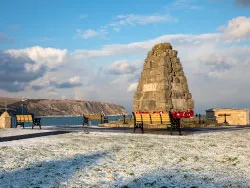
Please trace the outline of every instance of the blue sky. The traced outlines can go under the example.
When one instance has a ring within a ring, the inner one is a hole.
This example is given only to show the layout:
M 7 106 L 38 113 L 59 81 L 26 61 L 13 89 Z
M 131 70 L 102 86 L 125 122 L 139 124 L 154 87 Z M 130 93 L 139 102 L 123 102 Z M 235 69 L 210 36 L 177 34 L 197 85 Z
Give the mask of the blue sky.
M 183 1 L 144 1 L 146 0 L 136 1 L 129 0 L 123 1 L 96 1 L 86 1 L 76 0 L 72 2 L 67 0 L 62 1 L 52 0 L 41 0 L 33 1 L 29 0 L 15 1 L 3 1 L 1 8 L 0 6 L 1 16 L 1 31 L 16 41 L 12 43 L 1 43 L 1 49 L 16 48 L 23 48 L 38 45 L 44 47 L 50 47 L 66 49 L 72 51 L 83 48 L 94 49 L 106 44 L 123 43 L 127 43 L 146 40 L 162 35 L 179 33 L 186 34 L 198 34 L 210 32 L 215 32 L 217 27 L 224 24 L 229 20 L 240 15 L 250 16 L 250 11 L 246 8 L 236 7 L 232 1 L 218 1 L 220 2 L 187 0 Z M 109 26 L 99 37 L 93 37 L 86 40 L 79 41 L 80 37 L 76 30 L 92 30 L 97 31 L 111 23 L 121 21 L 115 17 L 119 15 L 131 15 L 129 14 L 145 16 L 160 16 L 169 15 L 170 18 L 165 21 L 153 22 L 149 24 L 128 23 L 125 25 L 119 25 L 120 32 L 113 31 L 113 27 Z
M 201 113 L 208 108 L 219 107 L 249 108 L 247 102 L 250 98 L 246 95 L 250 90 L 249 85 L 246 85 L 248 63 L 250 64 L 249 56 L 250 50 L 250 0 L 175 0 L 171 1 L 161 0 L 150 1 L 144 0 L 109 1 L 57 0 L 38 0 L 6 1 L 2 0 L 0 8 L 0 64 L 2 71 L 0 75 L 0 94 L 3 96 L 37 98 L 59 98 L 106 101 L 124 105 L 128 111 L 132 111 L 132 98 L 147 52 L 158 42 L 170 42 L 179 53 L 189 85 L 190 91 L 193 95 L 196 110 Z M 20 73 L 14 74 L 19 69 Z

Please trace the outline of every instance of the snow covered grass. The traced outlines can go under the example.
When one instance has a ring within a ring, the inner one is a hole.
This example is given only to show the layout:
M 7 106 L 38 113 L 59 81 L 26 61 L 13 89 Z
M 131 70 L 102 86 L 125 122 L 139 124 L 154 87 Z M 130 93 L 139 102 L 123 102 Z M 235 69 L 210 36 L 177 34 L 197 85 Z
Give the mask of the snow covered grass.
M 0 187 L 124 187 L 122 188 L 131 187 L 193 187 L 250 187 L 250 129 L 243 130 L 205 133 L 183 136 L 176 136 L 153 134 L 111 133 L 105 133 L 91 132 L 88 135 L 83 132 L 75 132 L 64 134 L 39 137 L 5 142 L 0 142 Z M 0 130 L 0 137 L 9 136 L 19 134 L 28 134 L 39 132 L 43 130 L 15 129 L 8 129 L 6 130 Z

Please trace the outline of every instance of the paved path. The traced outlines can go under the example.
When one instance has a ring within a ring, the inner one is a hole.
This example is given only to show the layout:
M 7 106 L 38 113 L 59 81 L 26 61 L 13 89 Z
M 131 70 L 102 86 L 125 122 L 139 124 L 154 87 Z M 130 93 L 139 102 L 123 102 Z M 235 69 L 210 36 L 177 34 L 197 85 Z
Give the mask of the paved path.
M 183 128 L 182 131 L 183 135 L 195 134 L 212 132 L 231 131 L 246 129 L 250 129 L 250 126 L 222 126 L 218 127 L 214 127 L 198 128 Z M 88 126 L 89 133 L 90 132 L 105 132 L 124 133 L 133 133 L 133 128 L 120 128 L 104 127 L 92 126 Z M 57 130 L 73 132 L 75 131 L 77 132 L 81 132 L 85 130 L 86 129 L 81 126 L 77 126 L 53 127 L 54 126 L 48 127 L 45 126 L 44 125 L 43 130 Z M 170 134 L 170 131 L 166 129 L 146 129 L 144 130 L 145 134 Z M 136 133 L 141 133 L 141 130 L 137 128 Z M 176 130 L 172 133 L 174 134 L 178 134 L 178 132 Z
M 48 136 L 52 135 L 65 134 L 73 132 L 85 132 L 86 128 L 81 127 L 83 126 L 69 126 L 59 127 L 53 126 L 43 126 L 41 130 L 39 129 L 33 129 L 32 131 L 31 127 L 26 127 L 24 131 L 21 127 L 17 129 L 22 129 L 23 131 L 20 132 L 18 131 L 15 132 L 15 129 L 11 130 L 11 135 L 5 134 L 3 130 L 0 135 L 0 142 L 4 142 L 9 141 L 27 139 L 37 137 Z M 246 129 L 250 129 L 250 126 L 230 126 L 225 127 L 218 127 L 196 128 L 186 128 L 182 129 L 182 132 L 183 136 L 186 136 L 194 134 L 200 134 L 213 132 L 230 131 L 242 130 Z M 90 134 L 93 132 L 97 132 L 128 133 L 133 133 L 133 129 L 131 128 L 114 128 L 104 127 L 92 126 L 88 126 L 87 130 L 88 130 Z M 144 134 L 151 134 L 170 135 L 170 131 L 166 129 L 159 129 L 151 130 L 153 129 L 148 130 L 146 129 Z M 142 134 L 140 129 L 137 129 L 135 134 Z M 174 131 L 172 135 L 178 135 L 178 131 Z M 28 131 L 26 132 L 22 132 L 25 131 L 26 130 Z

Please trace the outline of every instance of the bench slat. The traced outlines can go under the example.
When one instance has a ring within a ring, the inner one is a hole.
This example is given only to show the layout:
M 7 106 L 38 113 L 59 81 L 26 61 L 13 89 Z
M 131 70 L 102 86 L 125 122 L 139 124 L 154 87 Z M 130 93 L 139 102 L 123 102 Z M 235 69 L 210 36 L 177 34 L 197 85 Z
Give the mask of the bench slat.
M 159 119 L 152 119 L 152 122 L 161 122 L 161 120 Z
M 22 114 L 20 117 L 20 121 L 24 122 L 25 120 L 25 118 Z
M 33 115 L 16 115 L 16 118 L 17 122 L 32 122 L 33 121 L 32 116 Z
M 160 114 L 151 114 L 151 119 L 152 123 L 158 123 L 159 124 L 160 123 L 161 125 L 161 118 Z
M 32 120 L 32 116 L 30 115 L 27 116 L 29 122 L 30 122 L 34 121 Z
M 32 117 L 29 116 L 31 115 L 26 115 L 25 118 L 26 123 L 27 122 L 31 122 L 32 121 Z
M 161 120 L 164 121 L 162 122 L 169 121 L 171 120 L 166 118 Z
M 142 122 L 141 115 L 139 114 L 134 114 L 134 115 L 136 122 Z
M 164 119 L 163 118 L 162 123 L 166 122 L 170 122 L 170 119 Z
M 101 120 L 102 119 L 100 114 L 83 114 L 83 117 L 86 118 L 93 120 Z M 104 117 L 103 116 L 103 118 L 104 118 Z
M 161 114 L 161 118 L 164 119 L 170 119 L 170 118 L 169 114 Z
M 16 115 L 16 117 L 17 121 L 21 121 L 21 119 L 20 115 Z
M 144 123 L 149 122 L 150 124 L 151 120 L 149 119 L 144 119 L 143 121 Z
M 160 121 L 161 120 L 160 116 L 158 117 L 151 117 L 152 120 L 159 120 Z
M 150 114 L 143 114 L 141 115 L 143 123 L 149 123 L 147 122 L 151 123 L 151 119 Z

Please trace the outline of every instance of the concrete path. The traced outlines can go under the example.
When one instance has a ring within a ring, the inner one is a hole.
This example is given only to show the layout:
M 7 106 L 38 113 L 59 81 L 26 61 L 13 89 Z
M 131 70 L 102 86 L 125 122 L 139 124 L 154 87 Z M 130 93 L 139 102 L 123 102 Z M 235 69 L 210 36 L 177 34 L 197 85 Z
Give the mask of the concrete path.
M 38 137 L 48 136 L 52 135 L 65 134 L 75 132 L 86 132 L 86 129 L 90 134 L 95 132 L 124 133 L 142 134 L 140 129 L 136 129 L 136 133 L 133 133 L 133 129 L 131 128 L 111 128 L 107 127 L 89 126 L 85 128 L 80 125 L 78 126 L 65 126 L 61 127 L 57 126 L 43 126 L 41 130 L 38 128 L 31 129 L 31 127 L 26 127 L 25 129 L 19 128 L 16 129 L 20 131 L 15 131 L 14 127 L 13 129 L 8 129 L 8 131 L 1 131 L 0 134 L 0 142 L 4 142 L 9 141 L 26 139 Z M 194 134 L 201 134 L 215 132 L 230 131 L 234 131 L 246 129 L 250 129 L 250 126 L 228 126 L 226 127 L 219 127 L 197 128 L 186 128 L 182 129 L 182 136 L 186 136 Z M 170 130 L 164 129 L 154 129 L 146 130 L 148 129 L 144 130 L 144 134 L 170 135 Z M 178 131 L 174 130 L 176 131 L 173 131 L 173 135 L 178 135 Z
M 240 130 L 245 129 L 250 129 L 250 126 L 221 126 L 219 127 L 215 127 L 195 128 L 183 128 L 182 131 L 183 135 L 197 134 L 213 132 L 230 131 Z M 88 126 L 89 133 L 90 132 L 105 132 L 124 133 L 133 133 L 133 128 L 119 128 L 91 126 Z M 45 126 L 44 125 L 43 130 L 57 130 L 73 132 L 73 131 L 80 132 L 81 132 L 87 129 L 80 126 L 69 126 L 61 127 Z M 161 134 L 165 135 L 166 134 L 170 134 L 170 130 L 164 129 L 145 129 L 144 131 L 145 133 L 143 134 Z M 141 134 L 141 130 L 137 128 L 136 132 L 137 134 Z M 174 133 L 172 134 L 178 134 L 178 131 L 176 130 L 172 132 Z

